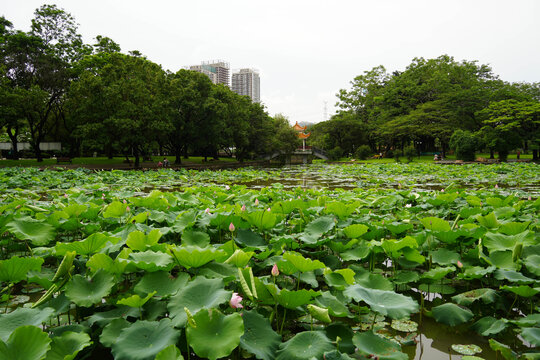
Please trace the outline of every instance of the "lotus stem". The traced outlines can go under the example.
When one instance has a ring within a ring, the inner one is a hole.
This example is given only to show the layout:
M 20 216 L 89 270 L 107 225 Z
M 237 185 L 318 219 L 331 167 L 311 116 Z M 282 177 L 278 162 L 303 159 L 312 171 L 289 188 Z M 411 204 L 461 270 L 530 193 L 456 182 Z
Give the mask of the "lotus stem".
M 506 316 L 508 317 L 514 306 L 517 300 L 518 296 L 519 295 L 515 294 L 514 300 L 508 311 Z
M 280 335 L 282 334 L 285 321 L 286 320 L 286 316 L 287 308 L 284 308 L 284 313 L 280 329 Z
M 374 313 L 373 321 L 371 327 L 372 332 L 374 330 L 374 326 L 376 322 L 377 314 L 378 313 Z

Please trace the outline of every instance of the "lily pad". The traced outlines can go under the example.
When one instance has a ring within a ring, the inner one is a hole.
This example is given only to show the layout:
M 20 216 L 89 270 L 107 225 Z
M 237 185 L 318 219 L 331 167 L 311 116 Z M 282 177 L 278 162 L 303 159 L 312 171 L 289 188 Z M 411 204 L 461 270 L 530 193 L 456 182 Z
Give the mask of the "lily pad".
M 482 350 L 479 346 L 472 344 L 466 345 L 456 344 L 452 344 L 451 347 L 452 349 L 460 354 L 465 355 L 474 355 L 482 352 Z
M 396 330 L 398 331 L 405 332 L 416 332 L 418 328 L 418 323 L 415 322 L 411 320 L 392 320 L 391 327 Z
M 240 314 L 236 313 L 226 316 L 220 312 L 214 309 L 207 310 L 205 309 L 198 312 L 193 317 L 196 327 L 189 325 L 186 329 L 187 340 L 189 345 L 193 348 L 194 352 L 200 357 L 215 360 L 230 355 L 235 348 L 240 344 L 240 339 L 244 333 L 244 323 Z

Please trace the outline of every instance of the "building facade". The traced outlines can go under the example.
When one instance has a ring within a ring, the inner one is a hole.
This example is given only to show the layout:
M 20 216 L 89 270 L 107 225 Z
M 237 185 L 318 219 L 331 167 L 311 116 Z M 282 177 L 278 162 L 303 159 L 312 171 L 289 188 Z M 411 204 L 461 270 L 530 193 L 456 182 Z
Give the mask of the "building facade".
M 249 96 L 253 102 L 260 103 L 260 79 L 259 74 L 255 69 L 240 69 L 239 71 L 232 74 L 232 90 L 236 93 L 240 95 Z
M 229 82 L 229 75 L 230 67 L 229 63 L 219 60 L 215 61 L 210 61 L 204 62 L 200 65 L 194 65 L 189 67 L 190 70 L 196 71 L 207 75 L 214 84 L 223 84 L 230 87 Z

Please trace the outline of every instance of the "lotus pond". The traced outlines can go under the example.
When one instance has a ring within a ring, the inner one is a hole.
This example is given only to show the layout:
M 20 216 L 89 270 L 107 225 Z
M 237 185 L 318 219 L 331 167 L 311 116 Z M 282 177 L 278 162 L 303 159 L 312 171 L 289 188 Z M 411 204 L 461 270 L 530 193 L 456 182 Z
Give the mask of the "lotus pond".
M 317 165 L 302 167 L 221 171 L 128 171 L 50 170 L 12 168 L 0 169 L 0 359 L 293 359 L 540 359 L 540 239 L 538 233 L 540 174 L 538 164 L 520 164 L 444 166 L 431 164 Z

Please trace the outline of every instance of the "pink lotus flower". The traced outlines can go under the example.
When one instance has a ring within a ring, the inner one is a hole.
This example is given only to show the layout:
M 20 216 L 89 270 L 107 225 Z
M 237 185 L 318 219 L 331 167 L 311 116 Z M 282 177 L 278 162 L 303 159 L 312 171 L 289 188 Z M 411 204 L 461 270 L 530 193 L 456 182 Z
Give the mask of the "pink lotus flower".
M 206 208 L 205 211 L 206 214 L 210 214 L 210 212 L 209 208 Z
M 259 205 L 259 201 L 257 197 L 255 201 L 255 206 L 258 206 Z
M 242 206 L 241 210 L 242 212 L 246 210 L 246 208 L 245 204 L 243 205 Z
M 457 263 L 458 268 L 461 268 L 459 269 L 463 268 L 463 263 L 462 265 L 461 261 L 458 260 Z
M 67 198 L 68 198 L 68 194 L 64 194 L 64 197 Z
M 528 201 L 532 201 L 532 197 L 530 195 L 528 198 Z
M 242 308 L 243 308 L 243 306 L 240 302 L 244 299 L 242 297 L 238 295 L 238 293 L 234 292 L 230 300 L 230 306 L 235 309 Z
M 227 184 L 225 187 L 225 190 L 230 190 L 230 188 Z
M 269 213 L 271 210 L 270 206 L 267 210 Z
M 126 207 L 126 212 L 129 212 L 131 210 L 129 206 Z
M 498 184 L 495 184 L 495 188 L 498 189 L 499 188 Z
M 275 277 L 277 277 L 279 274 L 279 272 L 277 264 L 274 264 L 271 270 L 271 275 Z
M 229 231 L 233 232 L 235 231 L 235 227 L 233 223 L 231 222 L 229 226 Z
M 445 192 L 445 190 L 443 189 L 441 189 L 441 192 Z
M 124 199 L 123 202 L 125 204 L 128 202 Z

